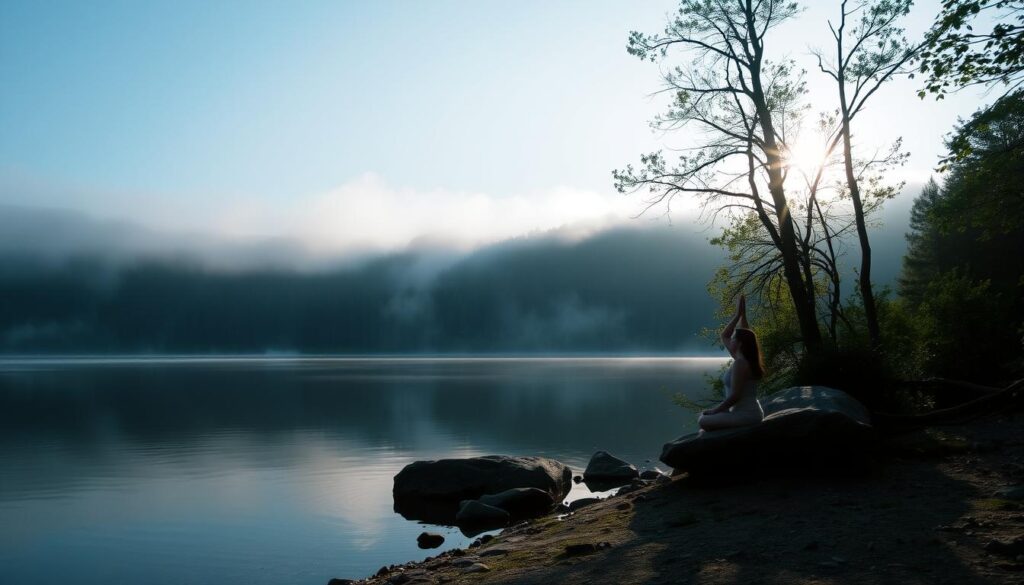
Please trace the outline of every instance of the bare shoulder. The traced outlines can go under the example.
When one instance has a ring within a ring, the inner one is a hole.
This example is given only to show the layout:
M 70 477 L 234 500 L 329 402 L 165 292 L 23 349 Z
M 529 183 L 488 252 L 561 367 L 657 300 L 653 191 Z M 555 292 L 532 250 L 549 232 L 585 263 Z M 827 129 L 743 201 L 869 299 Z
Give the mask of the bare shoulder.
M 743 373 L 749 374 L 751 371 L 751 367 L 749 362 L 745 358 L 741 357 L 734 358 L 734 363 L 733 367 L 734 371 L 739 371 Z

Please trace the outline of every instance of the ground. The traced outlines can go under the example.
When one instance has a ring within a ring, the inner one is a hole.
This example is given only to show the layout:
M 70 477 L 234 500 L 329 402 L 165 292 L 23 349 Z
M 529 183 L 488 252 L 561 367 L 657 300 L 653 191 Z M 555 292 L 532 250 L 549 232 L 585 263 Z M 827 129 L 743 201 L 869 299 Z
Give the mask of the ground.
M 883 455 L 871 475 L 859 477 L 772 477 L 712 483 L 685 476 L 595 504 L 562 518 L 543 518 L 511 528 L 479 547 L 445 552 L 421 562 L 394 567 L 366 583 L 424 583 L 535 584 L 564 583 L 825 584 L 1024 583 L 1024 551 L 994 551 L 1001 543 L 1024 537 L 1024 503 L 999 491 L 1024 483 L 1024 417 L 1019 414 L 987 417 L 967 424 L 913 433 L 883 442 L 879 450 Z M 488 570 L 466 568 L 474 561 L 486 565 Z

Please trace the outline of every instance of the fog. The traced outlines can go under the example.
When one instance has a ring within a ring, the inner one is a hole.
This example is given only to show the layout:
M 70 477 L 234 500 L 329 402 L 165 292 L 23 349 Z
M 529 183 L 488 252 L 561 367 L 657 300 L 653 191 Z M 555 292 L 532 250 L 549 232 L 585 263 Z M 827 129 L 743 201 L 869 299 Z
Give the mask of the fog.
M 436 238 L 420 238 L 397 250 L 326 256 L 296 238 L 236 239 L 200 234 L 159 232 L 126 222 L 103 221 L 70 211 L 0 206 L 0 352 L 9 353 L 245 353 L 280 352 L 367 354 L 422 353 L 715 353 L 715 349 L 698 332 L 716 323 L 706 285 L 725 256 L 706 239 L 717 232 L 682 220 L 674 225 L 643 220 L 599 229 L 578 224 L 537 232 L 470 249 L 437 243 Z M 913 186 L 891 202 L 873 236 L 876 284 L 891 285 L 899 271 L 909 206 L 920 186 Z M 852 248 L 845 261 L 858 259 Z

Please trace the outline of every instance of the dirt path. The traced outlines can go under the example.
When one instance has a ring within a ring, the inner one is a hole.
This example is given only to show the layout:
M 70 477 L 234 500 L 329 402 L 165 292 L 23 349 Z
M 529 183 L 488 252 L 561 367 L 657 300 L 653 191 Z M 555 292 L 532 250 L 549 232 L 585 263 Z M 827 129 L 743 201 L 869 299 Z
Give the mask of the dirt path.
M 419 583 L 544 584 L 559 583 L 840 584 L 1024 583 L 1024 504 L 999 491 L 1024 484 L 1024 417 L 989 418 L 967 425 L 913 435 L 885 445 L 888 457 L 872 476 L 857 478 L 768 478 L 716 486 L 683 478 L 589 506 L 563 519 L 545 518 L 509 529 L 480 547 L 444 553 L 421 563 L 409 563 L 365 582 L 374 583 Z M 1016 549 L 1008 551 L 989 543 L 1022 538 Z

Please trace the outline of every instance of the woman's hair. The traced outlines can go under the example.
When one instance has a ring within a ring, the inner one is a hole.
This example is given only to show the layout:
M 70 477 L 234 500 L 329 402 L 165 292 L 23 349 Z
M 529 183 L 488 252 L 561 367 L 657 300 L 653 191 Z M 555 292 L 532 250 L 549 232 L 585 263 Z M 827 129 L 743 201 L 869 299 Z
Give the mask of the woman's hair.
M 735 335 L 743 355 L 749 363 L 754 379 L 759 379 L 763 378 L 765 371 L 763 360 L 758 340 L 753 330 L 742 328 L 735 328 Z

